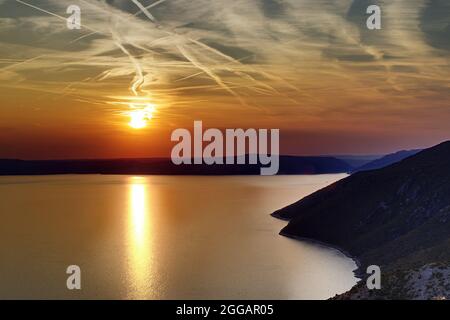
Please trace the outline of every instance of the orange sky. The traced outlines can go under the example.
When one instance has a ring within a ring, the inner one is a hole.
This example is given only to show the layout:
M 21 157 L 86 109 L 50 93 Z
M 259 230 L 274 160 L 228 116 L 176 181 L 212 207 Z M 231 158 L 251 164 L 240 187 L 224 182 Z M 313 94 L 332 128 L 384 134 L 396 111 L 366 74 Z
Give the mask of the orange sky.
M 26 1 L 0 1 L 0 158 L 25 158 L 29 159 L 170 156 L 170 132 L 178 127 L 192 128 L 193 120 L 202 120 L 205 127 L 230 128 L 281 128 L 281 152 L 287 154 L 380 154 L 402 149 L 430 146 L 450 138 L 450 68 L 449 61 L 450 41 L 445 33 L 450 24 L 448 15 L 442 15 L 450 6 L 447 2 L 418 0 L 400 1 L 383 5 L 383 30 L 369 31 L 365 25 L 365 4 L 378 1 L 286 0 L 237 0 L 230 3 L 222 0 L 170 1 L 138 1 L 146 8 L 144 12 L 132 2 L 115 0 L 107 2 L 66 0 Z M 146 127 L 138 130 L 129 127 L 130 113 L 148 104 L 156 109 Z M 69 30 L 66 25 L 66 7 L 75 3 L 82 9 L 82 30 Z

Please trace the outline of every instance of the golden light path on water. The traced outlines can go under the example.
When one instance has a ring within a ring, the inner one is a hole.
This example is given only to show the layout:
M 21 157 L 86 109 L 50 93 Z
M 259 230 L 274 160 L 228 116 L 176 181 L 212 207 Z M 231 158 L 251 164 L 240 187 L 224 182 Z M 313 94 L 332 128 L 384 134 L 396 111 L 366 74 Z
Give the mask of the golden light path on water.
M 151 270 L 153 257 L 151 245 L 151 226 L 149 206 L 148 192 L 145 178 L 137 177 L 131 177 L 129 187 L 128 237 L 128 257 L 129 286 L 128 299 L 144 299 L 148 293 L 148 289 L 151 285 L 151 280 L 148 276 L 152 274 Z

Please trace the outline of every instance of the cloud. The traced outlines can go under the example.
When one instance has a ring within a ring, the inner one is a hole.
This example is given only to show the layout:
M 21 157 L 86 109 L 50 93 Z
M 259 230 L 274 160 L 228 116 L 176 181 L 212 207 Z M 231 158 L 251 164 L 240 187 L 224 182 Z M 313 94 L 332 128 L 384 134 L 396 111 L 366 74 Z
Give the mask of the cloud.
M 198 105 L 197 100 L 213 100 L 217 106 L 234 104 L 282 116 L 290 108 L 300 108 L 299 117 L 309 114 L 323 114 L 339 105 L 345 110 L 345 102 L 363 100 L 364 95 L 370 95 L 372 99 L 397 109 L 399 103 L 413 100 L 424 86 L 431 84 L 440 95 L 448 86 L 448 39 L 449 17 L 442 14 L 449 5 L 444 1 L 412 0 L 376 1 L 383 9 L 383 30 L 372 32 L 365 28 L 365 7 L 375 1 L 359 0 L 236 0 L 232 1 L 210 0 L 124 1 L 47 0 L 37 1 L 24 0 L 0 2 L 0 33 L 2 65 L 0 76 L 10 78 L 6 86 L 64 94 L 69 98 L 80 99 L 88 103 L 121 109 L 132 96 L 146 96 L 168 108 L 189 104 Z M 66 7 L 73 4 L 79 5 L 82 11 L 82 30 L 68 30 L 65 25 Z M 334 98 L 336 94 L 343 100 L 338 103 Z M 275 105 L 283 106 L 275 112 Z

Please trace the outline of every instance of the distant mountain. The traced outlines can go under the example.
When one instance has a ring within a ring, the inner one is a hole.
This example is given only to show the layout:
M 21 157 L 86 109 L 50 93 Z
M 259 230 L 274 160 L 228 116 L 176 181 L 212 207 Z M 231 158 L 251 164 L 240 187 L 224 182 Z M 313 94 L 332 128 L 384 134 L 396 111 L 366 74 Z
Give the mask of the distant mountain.
M 150 174 L 173 175 L 259 175 L 261 165 L 182 165 L 178 166 L 173 164 L 170 159 L 158 158 L 152 159 L 114 159 L 92 160 L 52 160 L 30 161 L 10 159 L 0 160 L 0 175 L 37 175 L 60 174 Z M 332 157 L 312 157 L 290 156 L 280 156 L 279 174 L 321 174 L 349 172 L 352 168 L 347 163 Z
M 350 165 L 351 167 L 356 168 L 361 167 L 364 165 L 382 157 L 384 155 L 334 155 L 332 156 L 343 161 Z
M 450 298 L 450 141 L 420 152 L 402 161 L 378 170 L 358 172 L 302 199 L 293 204 L 272 214 L 276 217 L 289 220 L 289 224 L 279 233 L 294 238 L 307 238 L 337 246 L 358 259 L 361 264 L 360 271 L 365 272 L 368 265 L 380 265 L 382 272 L 382 290 L 368 291 L 363 281 L 341 298 L 418 298 L 423 299 L 445 297 Z
M 416 150 L 407 150 L 399 151 L 395 153 L 389 154 L 385 156 L 367 163 L 359 167 L 352 171 L 353 173 L 361 171 L 373 170 L 385 167 L 394 163 L 401 161 L 406 158 L 416 154 L 422 150 L 418 149 Z

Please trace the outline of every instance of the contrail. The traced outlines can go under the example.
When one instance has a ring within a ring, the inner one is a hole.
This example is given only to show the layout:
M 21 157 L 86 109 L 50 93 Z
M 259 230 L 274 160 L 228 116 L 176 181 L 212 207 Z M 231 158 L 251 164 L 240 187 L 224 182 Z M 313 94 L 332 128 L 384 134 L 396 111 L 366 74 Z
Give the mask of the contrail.
M 189 61 L 195 66 L 204 72 L 208 75 L 221 87 L 237 98 L 241 104 L 246 105 L 246 104 L 239 95 L 232 90 L 224 83 L 220 77 L 215 74 L 207 67 L 202 64 L 195 58 L 188 53 L 184 47 L 177 44 L 176 46 L 180 53 Z M 219 55 L 223 57 L 238 63 L 235 59 L 226 55 L 219 51 L 204 44 L 197 40 L 186 38 L 191 42 L 198 45 Z M 138 7 L 153 23 L 157 24 L 156 20 L 147 9 L 137 0 L 132 0 Z M 176 33 L 164 30 L 165 33 L 171 35 L 175 37 L 181 37 Z
M 23 61 L 4 67 L 5 68 L 0 68 L 0 71 L 4 71 L 18 66 L 38 59 L 45 56 L 46 55 L 40 55 Z
M 160 0 L 156 2 L 145 7 L 145 9 L 149 9 L 154 7 L 158 5 L 167 1 L 168 0 Z M 139 12 L 134 15 L 137 15 L 141 12 Z
M 136 71 L 136 75 L 135 79 L 132 84 L 131 89 L 133 93 L 137 96 L 139 95 L 139 91 L 145 80 L 143 72 L 141 67 L 137 59 L 120 43 L 120 39 L 117 35 L 114 30 L 111 29 L 111 33 L 115 39 L 114 42 L 116 45 L 118 47 L 127 55 L 134 66 Z
M 234 68 L 228 68 L 227 66 L 235 62 L 230 60 L 226 65 L 222 67 L 222 65 L 217 65 L 216 67 L 212 67 L 212 69 L 219 68 L 223 68 L 233 73 L 254 83 L 258 86 L 265 88 L 266 90 L 249 85 L 248 88 L 251 88 L 256 91 L 262 90 L 260 91 L 265 93 L 270 92 L 273 94 L 284 96 L 280 92 L 271 86 L 263 82 L 256 79 L 250 75 L 242 71 L 237 70 Z M 205 73 L 202 71 L 183 77 L 174 81 L 175 82 L 183 81 L 200 75 Z M 251 58 L 254 54 L 238 59 L 237 60 L 240 64 L 244 60 Z M 254 69 L 254 72 L 260 73 L 260 72 Z M 243 87 L 245 86 L 240 86 Z
M 132 0 L 132 1 L 147 17 L 148 18 L 154 23 L 157 24 L 157 21 L 153 15 L 149 12 L 147 8 L 142 5 L 138 0 Z
M 168 39 L 172 40 L 179 53 L 187 60 L 186 65 L 189 63 L 194 67 L 200 70 L 201 72 L 183 78 L 177 81 L 188 79 L 204 73 L 217 83 L 219 87 L 225 90 L 238 99 L 242 104 L 246 105 L 242 98 L 233 88 L 247 88 L 263 94 L 267 94 L 271 93 L 280 94 L 277 89 L 264 82 L 254 78 L 250 72 L 254 72 L 265 76 L 270 79 L 268 75 L 263 72 L 254 69 L 250 66 L 242 64 L 240 60 L 230 56 L 216 49 L 201 41 L 179 33 L 175 31 L 171 31 L 161 26 L 149 10 L 150 9 L 167 1 L 168 0 L 159 0 L 149 5 L 145 6 L 138 0 L 131 0 L 140 10 L 133 15 L 144 14 L 154 25 L 155 29 L 167 35 L 168 36 L 153 40 L 152 44 Z M 120 37 L 114 30 L 110 30 L 111 34 L 106 31 L 101 32 L 84 25 L 82 26 L 92 32 L 81 36 L 71 41 L 71 43 L 75 42 L 95 34 L 101 34 L 109 38 L 112 36 L 113 43 L 129 58 L 135 69 L 136 74 L 130 89 L 135 96 L 139 96 L 146 79 L 146 75 L 144 69 L 147 65 L 138 60 L 124 45 L 126 43 L 140 49 L 152 54 L 159 53 L 147 48 L 149 44 L 146 45 L 134 44 Z M 242 79 L 247 80 L 255 84 L 246 86 L 230 86 L 215 69 L 220 70 L 229 71 Z M 60 19 L 66 21 L 66 17 L 64 17 L 21 0 L 15 1 Z M 105 6 L 98 6 L 85 0 L 80 0 L 83 2 L 105 11 L 112 8 L 104 2 Z M 216 68 L 210 65 L 209 60 L 205 61 L 205 59 L 209 59 L 214 60 L 217 64 Z M 109 71 L 105 71 L 99 78 L 104 79 L 108 77 Z M 126 18 L 115 14 L 115 12 L 110 12 L 122 20 Z M 183 43 L 178 43 L 177 37 L 183 39 Z M 182 65 L 174 65 L 171 67 L 186 67 Z M 109 72 L 115 72 L 113 67 Z M 140 30 L 143 26 L 137 25 Z M 172 46 L 172 42 L 167 43 Z
M 239 95 L 229 88 L 222 80 L 222 79 L 200 63 L 193 57 L 188 54 L 184 47 L 179 45 L 176 45 L 181 54 L 194 65 L 211 77 L 218 85 L 227 91 L 234 96 L 244 105 L 246 105 L 246 104 Z
M 70 42 L 71 43 L 77 42 L 87 37 L 89 37 L 98 33 L 97 31 L 93 31 L 93 32 L 86 34 L 75 39 Z M 145 7 L 143 8 L 147 9 L 150 9 L 158 5 L 167 1 L 168 0 L 160 0 L 156 2 Z M 140 9 L 139 11 L 135 12 L 134 16 L 137 16 L 144 12 L 141 11 Z
M 94 35 L 98 33 L 97 31 L 92 31 L 94 32 L 91 32 L 82 36 L 79 37 L 69 42 L 72 43 L 78 42 L 78 41 L 90 36 Z
M 193 74 L 185 76 L 181 78 L 175 80 L 174 82 L 177 82 L 186 80 L 204 74 L 204 72 L 202 71 L 200 71 Z M 242 61 L 247 59 L 253 56 L 254 55 L 250 55 L 239 59 L 239 61 Z M 227 65 L 232 63 L 230 62 L 228 62 Z M 216 66 L 219 67 L 219 66 L 220 65 Z M 214 70 L 214 67 L 213 68 Z
M 178 49 L 183 56 L 195 66 L 204 72 L 220 85 L 223 88 L 243 102 L 241 98 L 223 82 L 219 76 L 215 74 L 206 66 L 202 64 L 196 59 L 189 55 L 184 48 L 177 47 Z M 192 43 L 221 57 L 233 63 L 241 65 L 240 61 L 229 56 L 216 49 L 209 46 L 197 40 L 191 38 L 187 38 L 183 35 L 165 30 L 161 30 L 170 36 L 169 37 L 181 37 L 185 38 Z M 166 1 L 167 0 L 161 0 L 145 7 L 137 0 L 132 0 L 132 2 L 141 10 L 133 15 L 137 16 L 141 12 L 152 22 L 159 26 L 156 18 L 147 10 L 153 7 Z M 246 78 L 277 94 L 277 90 L 267 84 L 263 84 L 247 74 L 233 69 L 228 69 L 229 71 L 234 73 L 239 76 Z M 130 56 L 129 51 L 124 51 L 122 46 L 121 50 L 129 56 Z M 139 82 L 139 76 L 135 83 L 134 89 Z M 138 63 L 133 57 L 134 64 Z M 74 40 L 79 40 L 80 38 Z

